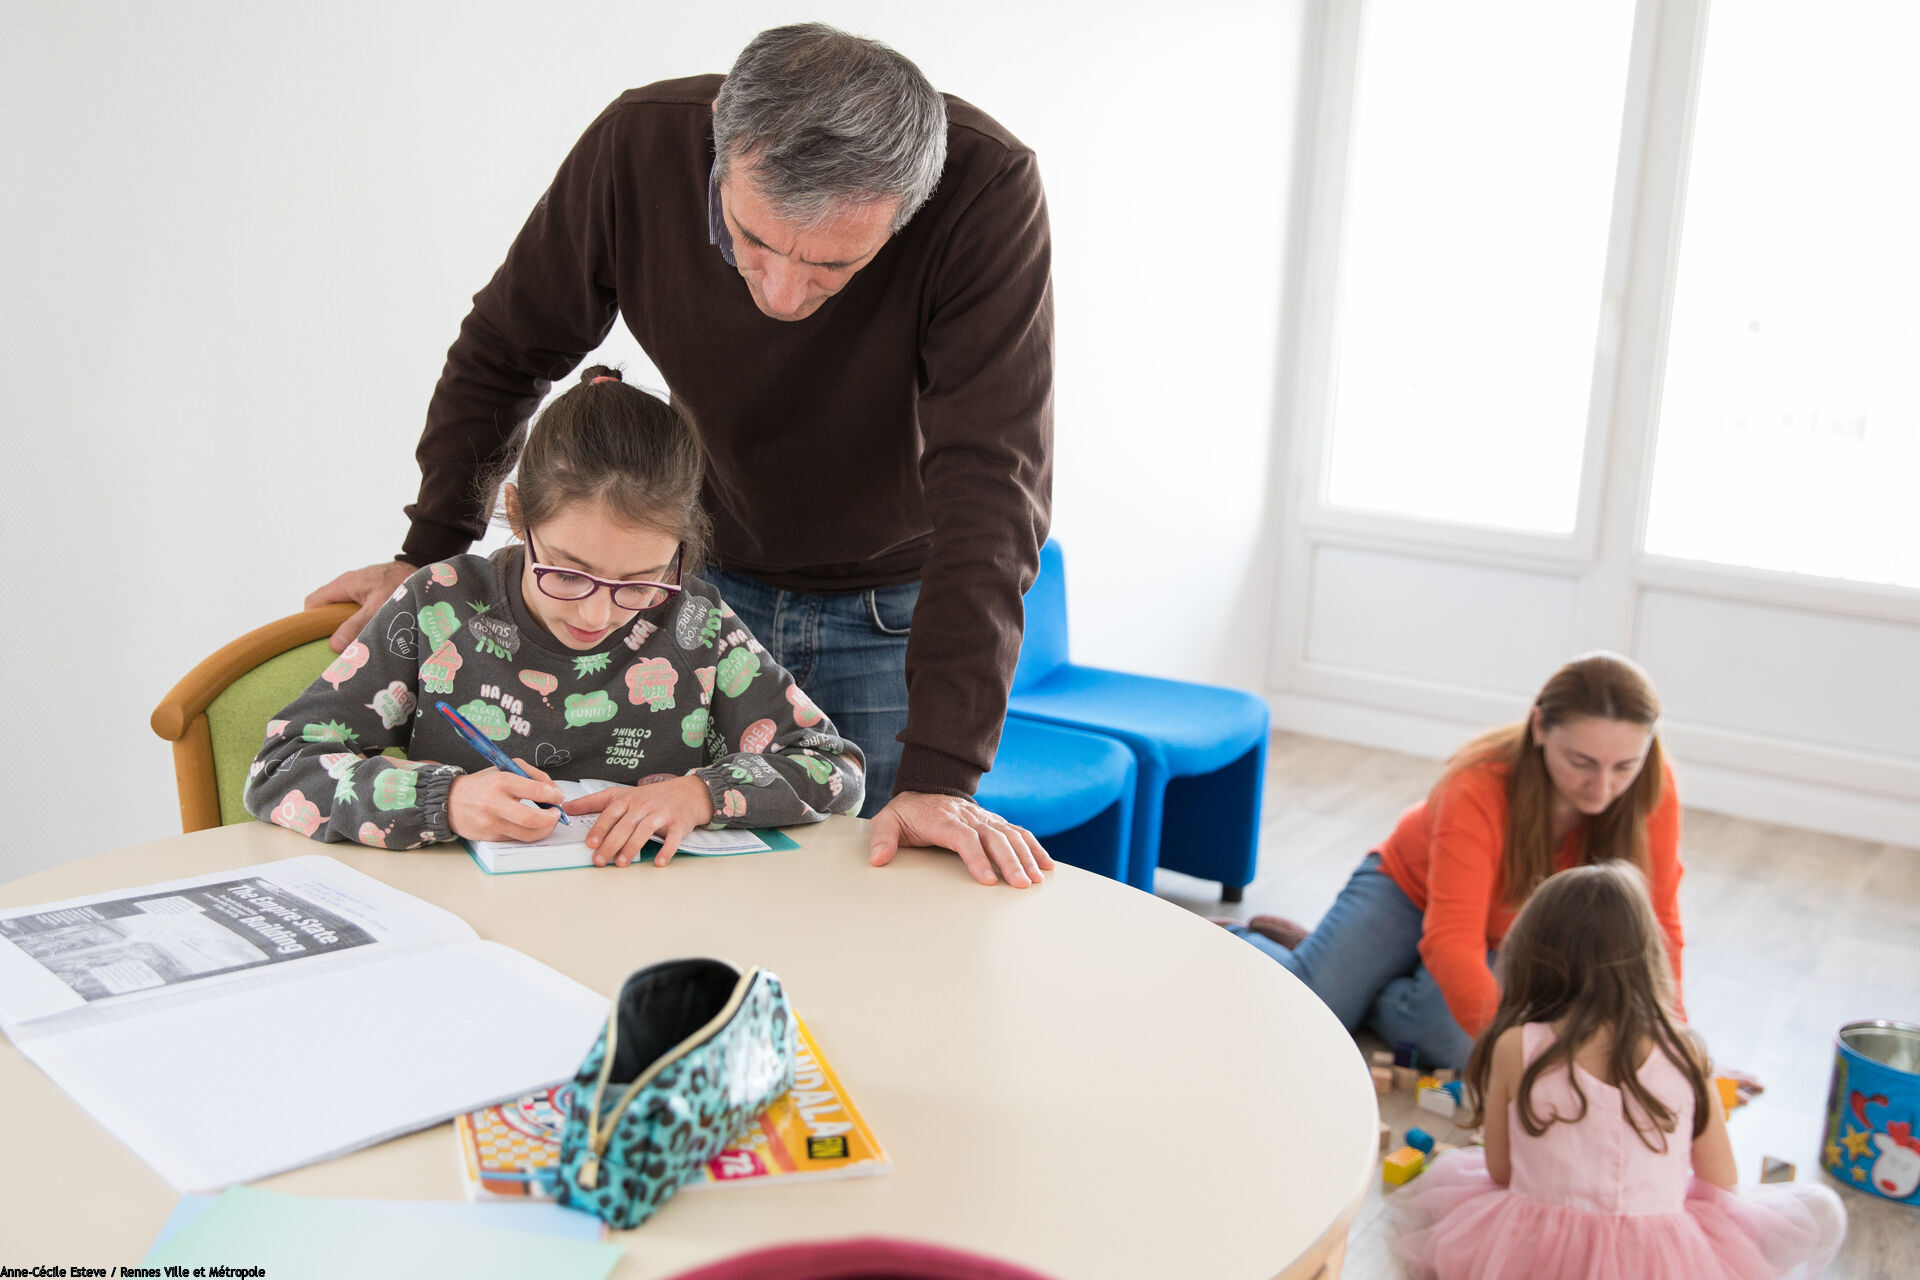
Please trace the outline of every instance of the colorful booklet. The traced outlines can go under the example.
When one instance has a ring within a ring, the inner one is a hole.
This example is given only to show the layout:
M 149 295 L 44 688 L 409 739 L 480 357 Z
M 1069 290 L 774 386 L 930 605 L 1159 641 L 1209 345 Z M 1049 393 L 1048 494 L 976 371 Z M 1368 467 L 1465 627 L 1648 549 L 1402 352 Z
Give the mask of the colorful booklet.
M 891 1170 L 890 1160 L 850 1098 L 804 1022 L 797 1019 L 798 1043 L 794 1085 L 728 1148 L 719 1154 L 689 1187 L 828 1179 L 880 1175 Z M 569 1083 L 455 1118 L 465 1184 L 469 1199 L 554 1199 L 561 1141 L 573 1086 Z
M 593 853 L 584 843 L 599 814 L 572 815 L 568 824 L 557 825 L 552 833 L 538 841 L 520 842 L 464 841 L 475 862 L 489 874 L 499 874 L 593 867 Z M 798 848 L 797 843 L 777 830 L 712 829 L 696 828 L 680 842 L 678 854 L 698 856 L 725 856 Z M 569 801 L 619 785 L 602 779 L 555 782 Z M 659 845 L 652 841 L 643 856 L 651 859 Z

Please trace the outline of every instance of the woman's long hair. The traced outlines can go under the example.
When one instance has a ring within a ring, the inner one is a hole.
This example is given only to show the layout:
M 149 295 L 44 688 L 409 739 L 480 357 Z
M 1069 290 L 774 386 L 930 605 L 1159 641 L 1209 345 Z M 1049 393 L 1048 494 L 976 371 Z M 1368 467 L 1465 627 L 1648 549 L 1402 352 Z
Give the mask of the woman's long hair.
M 1522 721 L 1481 735 L 1458 751 L 1432 794 L 1436 794 L 1459 772 L 1491 763 L 1504 766 L 1508 793 L 1508 823 L 1503 853 L 1504 903 L 1516 908 L 1552 873 L 1556 850 L 1552 829 L 1554 787 L 1545 762 L 1543 745 L 1534 734 L 1531 715 Z M 1648 677 L 1636 663 L 1615 653 L 1595 652 L 1568 662 L 1547 681 L 1532 705 L 1539 711 L 1542 731 L 1584 716 L 1630 723 L 1652 730 L 1660 715 L 1660 703 Z M 1585 863 L 1623 860 L 1648 873 L 1647 820 L 1662 798 L 1664 769 L 1662 745 L 1655 733 L 1635 782 L 1600 814 L 1586 819 Z
M 1709 1113 L 1708 1067 L 1694 1042 L 1676 1021 L 1671 969 L 1643 875 L 1622 859 L 1553 874 L 1531 895 L 1499 950 L 1501 999 L 1492 1023 L 1476 1043 L 1465 1072 L 1472 1127 L 1482 1123 L 1494 1048 L 1503 1031 L 1530 1023 L 1566 1020 L 1554 1043 L 1526 1066 L 1515 1092 L 1516 1113 L 1525 1132 L 1537 1137 L 1555 1122 L 1576 1122 L 1586 1115 L 1589 1101 L 1573 1068 L 1574 1053 L 1598 1034 L 1611 1033 L 1608 1068 L 1621 1097 L 1624 1118 L 1651 1150 L 1664 1151 L 1678 1120 L 1673 1111 L 1638 1080 L 1641 1056 L 1648 1049 L 1666 1055 L 1689 1081 L 1694 1095 L 1692 1139 L 1703 1133 Z M 1531 1094 L 1534 1083 L 1555 1068 L 1566 1070 L 1580 1107 L 1574 1116 L 1536 1115 Z

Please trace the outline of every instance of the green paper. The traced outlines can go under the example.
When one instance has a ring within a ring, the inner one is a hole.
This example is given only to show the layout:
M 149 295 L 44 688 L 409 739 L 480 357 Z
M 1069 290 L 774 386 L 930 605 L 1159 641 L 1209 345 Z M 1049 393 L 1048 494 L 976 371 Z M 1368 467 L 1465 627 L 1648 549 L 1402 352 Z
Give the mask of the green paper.
M 226 1190 L 203 1215 L 149 1252 L 143 1266 L 263 1268 L 270 1280 L 323 1280 L 356 1275 L 447 1275 L 469 1280 L 516 1280 L 533 1275 L 548 1280 L 604 1280 L 624 1254 L 621 1247 L 467 1225 L 410 1213 L 404 1201 L 382 1204 L 287 1195 L 241 1186 Z

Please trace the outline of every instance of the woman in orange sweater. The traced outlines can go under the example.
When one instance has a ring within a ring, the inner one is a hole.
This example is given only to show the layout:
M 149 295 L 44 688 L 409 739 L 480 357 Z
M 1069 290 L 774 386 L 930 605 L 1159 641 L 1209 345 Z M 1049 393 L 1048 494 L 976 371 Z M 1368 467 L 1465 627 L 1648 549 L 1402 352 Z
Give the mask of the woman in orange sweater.
M 1650 682 L 1639 666 L 1616 654 L 1596 653 L 1575 659 L 1549 678 L 1525 720 L 1480 736 L 1460 751 L 1425 800 L 1408 811 L 1385 843 L 1364 859 L 1320 924 L 1310 932 L 1279 917 L 1261 916 L 1232 930 L 1274 958 L 1314 990 L 1350 1030 L 1369 1024 L 1390 1046 L 1411 1046 L 1422 1064 L 1462 1067 L 1499 1003 L 1491 960 L 1519 908 L 1537 885 L 1558 869 L 1619 859 L 1631 861 L 1646 874 L 1679 991 L 1683 935 L 1678 911 L 1680 807 L 1655 727 L 1660 707 Z

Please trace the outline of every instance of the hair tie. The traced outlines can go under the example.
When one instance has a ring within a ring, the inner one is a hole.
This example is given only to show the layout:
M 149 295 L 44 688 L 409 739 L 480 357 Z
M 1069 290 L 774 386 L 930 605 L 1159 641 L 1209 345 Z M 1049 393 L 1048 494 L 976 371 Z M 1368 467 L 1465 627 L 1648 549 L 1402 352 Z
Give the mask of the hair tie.
M 591 385 L 597 385 L 603 382 L 618 382 L 623 381 L 618 374 L 612 375 L 600 375 L 592 379 Z

